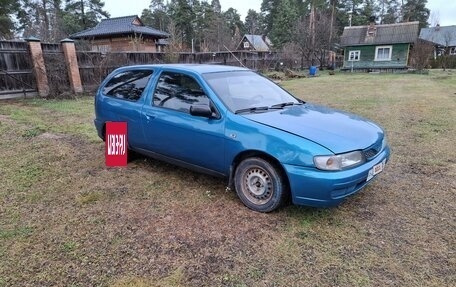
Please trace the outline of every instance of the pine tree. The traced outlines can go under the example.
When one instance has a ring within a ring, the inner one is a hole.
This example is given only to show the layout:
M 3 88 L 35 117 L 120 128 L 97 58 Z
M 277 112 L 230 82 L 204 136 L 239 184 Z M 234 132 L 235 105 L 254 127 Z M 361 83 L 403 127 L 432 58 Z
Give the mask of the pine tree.
M 79 30 L 84 30 L 96 26 L 100 20 L 104 17 L 109 18 L 109 13 L 103 10 L 104 4 L 101 0 L 67 0 L 66 2 L 65 9 L 66 19 L 71 22 L 71 24 L 77 23 Z
M 262 20 L 261 18 L 261 14 L 257 13 L 254 9 L 249 9 L 246 16 L 244 25 L 246 33 L 251 34 L 257 35 L 259 34 L 263 34 L 263 29 L 261 25 Z
M 214 12 L 220 14 L 222 13 L 221 5 L 219 0 L 212 0 L 211 3 L 211 7 L 212 7 Z
M 264 34 L 267 35 L 271 32 L 274 24 L 274 18 L 275 18 L 278 11 L 278 8 L 279 4 L 283 1 L 277 0 L 263 0 L 261 6 L 261 14 L 263 22 L 262 25 L 264 28 Z
M 169 16 L 166 10 L 167 6 L 165 5 L 163 0 L 152 0 L 149 9 L 144 9 L 141 15 L 141 19 L 144 24 L 163 31 L 166 31 L 169 24 L 170 20 Z
M 402 6 L 403 16 L 402 14 L 403 19 L 401 19 L 405 22 L 418 21 L 420 22 L 420 28 L 428 27 L 428 20 L 430 15 L 430 11 L 427 7 L 426 9 L 427 0 L 409 0 Z
M 176 29 L 177 34 L 177 38 L 181 41 L 182 45 L 187 47 L 191 47 L 191 43 L 194 35 L 193 27 L 195 19 L 195 15 L 191 5 L 188 0 L 172 0 L 169 4 L 169 15 Z
M 380 16 L 379 14 L 381 24 L 391 24 L 399 22 L 401 17 L 401 3 L 397 0 L 381 0 L 379 4 L 380 4 Z
M 364 4 L 361 9 L 359 17 L 359 21 L 361 22 L 361 25 L 366 25 L 370 23 L 370 20 L 372 16 L 375 20 L 376 19 L 380 11 L 380 9 L 375 0 L 364 0 Z
M 14 22 L 12 18 L 15 13 L 15 12 L 19 10 L 20 6 L 18 2 L 13 0 L 0 0 L 0 39 L 9 39 L 13 37 L 16 29 Z
M 275 47 L 280 48 L 286 43 L 291 42 L 293 38 L 292 31 L 298 18 L 297 6 L 293 4 L 295 4 L 293 0 L 282 0 L 277 8 L 277 12 L 273 20 L 273 24 L 272 29 L 270 35 L 273 43 Z

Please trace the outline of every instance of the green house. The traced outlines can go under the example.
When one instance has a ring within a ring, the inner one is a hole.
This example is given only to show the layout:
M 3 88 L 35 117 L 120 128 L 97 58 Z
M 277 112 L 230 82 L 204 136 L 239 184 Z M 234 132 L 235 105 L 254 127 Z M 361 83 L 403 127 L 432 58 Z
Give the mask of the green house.
M 405 23 L 376 25 L 372 22 L 370 25 L 362 26 L 345 27 L 341 40 L 341 45 L 344 49 L 344 62 L 342 70 L 349 71 L 373 71 L 392 72 L 398 70 L 404 70 L 408 68 L 410 52 L 418 37 L 419 27 L 419 21 Z

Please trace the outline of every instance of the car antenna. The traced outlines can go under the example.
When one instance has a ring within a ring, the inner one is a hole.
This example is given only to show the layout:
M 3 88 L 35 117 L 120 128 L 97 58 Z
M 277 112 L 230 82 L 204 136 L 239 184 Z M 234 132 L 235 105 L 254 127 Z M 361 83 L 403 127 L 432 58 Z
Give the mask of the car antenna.
M 231 50 L 226 47 L 226 45 L 223 45 L 226 50 L 239 62 L 242 67 L 247 68 L 234 54 Z

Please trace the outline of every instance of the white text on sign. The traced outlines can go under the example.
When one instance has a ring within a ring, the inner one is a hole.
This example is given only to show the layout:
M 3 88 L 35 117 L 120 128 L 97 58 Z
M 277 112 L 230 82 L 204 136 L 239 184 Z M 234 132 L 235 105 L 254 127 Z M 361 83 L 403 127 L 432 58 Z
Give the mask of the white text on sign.
M 126 150 L 125 143 L 125 134 L 109 134 L 108 137 L 108 145 L 107 143 L 108 149 L 108 155 L 125 155 Z

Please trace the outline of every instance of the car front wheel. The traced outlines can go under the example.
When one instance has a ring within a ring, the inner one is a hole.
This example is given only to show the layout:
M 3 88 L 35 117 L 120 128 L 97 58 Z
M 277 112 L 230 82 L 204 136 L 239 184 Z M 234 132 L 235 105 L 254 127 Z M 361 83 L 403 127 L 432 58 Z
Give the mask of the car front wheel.
M 247 158 L 241 162 L 236 169 L 234 177 L 235 188 L 238 196 L 247 207 L 258 212 L 269 212 L 274 210 L 281 206 L 286 200 L 288 193 L 282 174 L 269 162 L 261 158 Z

